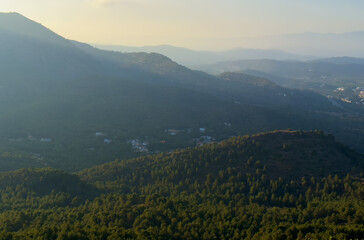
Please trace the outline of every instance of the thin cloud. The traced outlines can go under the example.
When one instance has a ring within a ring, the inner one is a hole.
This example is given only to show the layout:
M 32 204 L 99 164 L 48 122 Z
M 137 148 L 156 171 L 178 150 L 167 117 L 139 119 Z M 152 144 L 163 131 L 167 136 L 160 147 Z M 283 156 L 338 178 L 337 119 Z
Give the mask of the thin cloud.
M 140 2 L 140 0 L 93 0 L 92 3 L 93 5 L 98 6 L 108 6 L 122 4 L 134 4 Z

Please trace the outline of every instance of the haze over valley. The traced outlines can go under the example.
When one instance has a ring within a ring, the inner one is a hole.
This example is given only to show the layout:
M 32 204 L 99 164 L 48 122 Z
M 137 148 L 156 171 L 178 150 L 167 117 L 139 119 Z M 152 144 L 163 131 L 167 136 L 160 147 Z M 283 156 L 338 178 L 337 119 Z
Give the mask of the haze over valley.
M 70 18 L 62 24 L 44 12 L 36 14 L 37 18 L 52 19 L 51 25 L 60 28 L 67 22 L 75 21 L 68 35 L 63 36 L 43 22 L 35 21 L 17 12 L 0 12 L 0 239 L 301 239 L 364 239 L 363 169 L 364 165 L 364 63 L 363 32 L 345 27 L 351 18 L 336 27 L 319 24 L 313 29 L 318 33 L 286 34 L 282 29 L 275 34 L 269 30 L 280 18 L 272 18 L 264 24 L 256 22 L 257 29 L 264 30 L 266 37 L 254 34 L 254 29 L 245 24 L 247 37 L 235 35 L 228 29 L 239 29 L 243 24 L 232 6 L 245 11 L 238 2 L 228 6 L 212 1 L 212 9 L 221 4 L 221 10 L 231 9 L 231 15 L 211 20 L 216 26 L 216 32 L 222 32 L 220 22 L 225 24 L 226 36 L 221 36 L 223 44 L 205 27 L 210 24 L 202 21 L 209 13 L 196 2 L 190 16 L 182 16 L 177 10 L 174 17 L 157 9 L 157 5 L 183 9 L 187 7 L 156 0 L 154 5 L 139 1 L 86 1 L 73 3 L 74 10 L 64 13 Z M 140 20 L 151 19 L 150 28 L 172 43 L 153 44 L 156 38 L 149 29 L 145 30 L 145 47 L 131 47 L 118 40 L 117 33 L 126 34 L 125 41 L 135 38 L 141 30 L 124 9 L 133 9 Z M 87 39 L 89 24 L 79 31 L 81 41 L 68 38 L 78 34 L 72 29 L 82 21 L 72 17 L 76 9 L 81 10 L 79 19 L 93 13 L 101 21 L 92 29 L 101 36 Z M 178 45 L 177 39 L 185 21 L 196 19 L 196 26 L 180 40 L 187 45 Z M 8 2 L 5 7 L 35 13 L 34 7 L 24 2 L 21 7 Z M 114 20 L 114 31 L 103 35 L 106 27 L 111 16 Z M 155 26 L 159 20 L 164 33 L 176 26 L 167 39 Z M 134 27 L 123 25 L 120 19 L 122 11 Z M 299 32 L 306 26 L 297 13 L 296 25 Z M 145 13 L 147 7 L 155 10 L 155 19 Z M 248 1 L 245 8 L 254 9 L 259 6 Z M 114 40 L 99 45 L 101 37 Z M 205 47 L 196 43 L 210 37 Z M 332 19 L 332 13 L 323 13 L 323 19 Z M 57 3 L 60 10 L 71 4 Z M 53 9 L 55 3 L 42 3 Z M 322 29 L 332 32 L 343 32 L 339 34 L 325 33 Z M 228 25 L 235 18 L 238 25 Z M 282 13 L 290 15 L 286 8 L 282 8 Z M 193 41 L 201 50 L 191 47 Z M 306 3 L 303 12 L 313 3 Z M 161 18 L 171 19 L 171 25 Z
M 277 129 L 323 129 L 328 132 L 333 133 L 340 139 L 360 151 L 363 128 L 361 114 L 362 108 L 355 109 L 338 100 L 333 100 L 312 91 L 283 88 L 270 80 L 240 73 L 229 73 L 232 69 L 227 69 L 225 73 L 216 76 L 189 69 L 160 54 L 152 53 L 122 53 L 100 50 L 83 43 L 67 40 L 42 26 L 16 13 L 0 15 L 3 26 L 15 25 L 14 30 L 7 30 L 4 26 L 1 31 L 2 51 L 8 53 L 1 58 L 2 88 L 2 140 L 9 149 L 18 149 L 39 161 L 28 161 L 29 166 L 49 166 L 70 169 L 85 167 L 119 158 L 126 158 L 138 155 L 129 141 L 145 142 L 148 146 L 141 153 L 168 151 L 181 147 L 194 146 L 205 136 L 209 139 L 222 140 L 230 136 Z M 4 170 L 16 168 L 22 164 L 21 160 L 4 164 Z M 28 148 L 37 149 L 37 152 L 28 153 Z M 51 139 L 51 142 L 44 142 L 40 139 Z M 79 161 L 73 160 L 75 153 Z M 357 71 L 360 77 L 361 68 Z M 337 101 L 341 104 L 333 104 Z

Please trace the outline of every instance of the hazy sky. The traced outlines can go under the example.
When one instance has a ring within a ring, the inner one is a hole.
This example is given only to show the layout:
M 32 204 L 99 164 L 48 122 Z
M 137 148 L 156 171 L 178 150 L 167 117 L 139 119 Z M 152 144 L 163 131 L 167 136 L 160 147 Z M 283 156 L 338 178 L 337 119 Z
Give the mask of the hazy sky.
M 216 49 L 229 48 L 238 46 L 230 46 L 233 39 L 290 33 L 315 32 L 343 32 L 364 30 L 364 0 L 358 0 L 0 0 L 0 12 L 14 11 L 43 24 L 57 33 L 67 38 L 90 43 L 129 45 L 134 46 L 168 44 L 199 49 Z

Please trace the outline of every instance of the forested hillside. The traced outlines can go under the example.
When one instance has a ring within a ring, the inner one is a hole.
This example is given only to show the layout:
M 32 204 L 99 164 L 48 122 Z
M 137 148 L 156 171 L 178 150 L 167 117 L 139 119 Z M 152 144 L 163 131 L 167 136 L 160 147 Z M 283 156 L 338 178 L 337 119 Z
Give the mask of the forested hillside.
M 336 142 L 333 137 L 320 132 L 288 131 L 277 131 L 252 136 L 236 137 L 220 143 L 125 161 L 118 161 L 88 169 L 76 174 L 69 174 L 49 169 L 42 170 L 28 169 L 0 174 L 1 183 L 0 192 L 2 199 L 0 217 L 0 239 L 204 239 L 363 239 L 364 234 L 363 173 L 363 156 Z

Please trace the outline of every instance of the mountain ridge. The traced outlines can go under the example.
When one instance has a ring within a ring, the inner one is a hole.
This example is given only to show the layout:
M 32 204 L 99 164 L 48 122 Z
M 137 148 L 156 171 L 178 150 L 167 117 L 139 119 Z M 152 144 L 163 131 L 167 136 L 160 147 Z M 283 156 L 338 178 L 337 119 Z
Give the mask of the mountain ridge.
M 282 178 L 291 179 L 299 179 L 303 177 L 321 177 L 338 174 L 343 176 L 354 171 L 358 175 L 364 168 L 364 156 L 335 141 L 334 136 L 326 135 L 320 131 L 277 130 L 275 131 L 236 137 L 231 138 L 218 143 L 214 143 L 197 148 L 183 150 L 135 159 L 124 161 L 116 161 L 84 170 L 80 172 L 81 179 L 93 182 L 104 181 L 129 181 L 134 171 L 139 172 L 139 177 L 145 179 L 140 182 L 134 181 L 136 185 L 150 184 L 164 178 L 174 181 L 175 177 L 195 176 L 196 180 L 201 179 L 206 180 L 207 174 L 218 175 L 219 170 L 235 169 L 236 172 L 245 171 L 251 167 L 255 166 L 262 169 L 272 179 Z M 160 170 L 158 176 L 151 174 L 158 166 L 173 170 L 179 174 L 168 176 Z M 186 170 L 195 168 L 199 170 L 191 174 Z M 202 159 L 195 159 L 198 155 Z
M 222 51 L 203 51 L 193 50 L 186 48 L 169 45 L 146 46 L 142 47 L 132 47 L 124 46 L 112 45 L 90 44 L 101 49 L 116 51 L 125 53 L 128 52 L 130 53 L 135 52 L 153 52 L 160 53 L 166 56 L 183 65 L 185 65 L 194 69 L 198 66 L 204 64 L 211 64 L 216 62 L 232 60 L 247 59 L 275 58 L 280 60 L 295 59 L 313 59 L 314 57 L 298 55 L 293 54 L 278 50 L 272 49 L 253 49 L 235 48 L 230 50 Z
M 68 40 L 64 38 L 37 22 L 33 21 L 17 12 L 5 13 L 0 13 L 0 31 L 8 31 L 14 34 L 17 34 L 44 41 L 54 43 L 52 44 L 57 44 L 70 47 L 71 45 Z
M 0 140 L 4 153 L 1 166 L 3 171 L 25 166 L 49 166 L 73 171 L 119 158 L 126 159 L 150 153 L 168 151 L 178 148 L 192 146 L 210 139 L 221 140 L 230 136 L 285 128 L 304 129 L 323 129 L 338 136 L 342 141 L 361 149 L 360 120 L 341 118 L 342 110 L 333 105 L 328 99 L 316 93 L 275 87 L 274 90 L 252 84 L 252 81 L 262 82 L 264 80 L 240 74 L 239 79 L 231 81 L 187 68 L 162 55 L 154 53 L 121 53 L 96 49 L 89 45 L 68 40 L 70 47 L 48 42 L 17 34 L 0 34 L 0 51 L 4 53 L 0 57 L 0 109 L 3 114 L 0 117 Z M 134 141 L 149 146 L 141 151 L 130 143 Z M 45 33 L 53 36 L 52 32 L 42 28 Z M 29 21 L 38 28 L 39 24 Z M 34 161 L 24 160 L 27 156 Z

